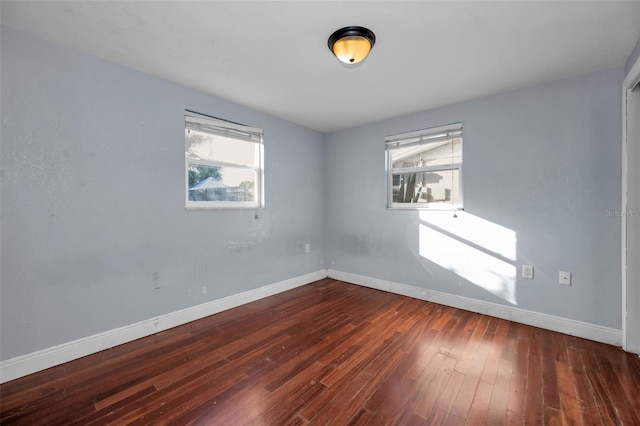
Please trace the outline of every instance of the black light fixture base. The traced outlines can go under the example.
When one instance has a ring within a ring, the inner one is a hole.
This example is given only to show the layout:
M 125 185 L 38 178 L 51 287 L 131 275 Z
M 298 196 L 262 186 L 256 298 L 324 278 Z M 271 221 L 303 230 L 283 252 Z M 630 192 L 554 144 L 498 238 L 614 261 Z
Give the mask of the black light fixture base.
M 337 30 L 329 37 L 328 41 L 328 45 L 329 49 L 333 52 L 333 46 L 335 42 L 345 37 L 353 36 L 357 36 L 362 37 L 368 40 L 373 48 L 375 44 L 376 38 L 374 33 L 370 30 L 364 27 L 358 26 L 349 26 Z

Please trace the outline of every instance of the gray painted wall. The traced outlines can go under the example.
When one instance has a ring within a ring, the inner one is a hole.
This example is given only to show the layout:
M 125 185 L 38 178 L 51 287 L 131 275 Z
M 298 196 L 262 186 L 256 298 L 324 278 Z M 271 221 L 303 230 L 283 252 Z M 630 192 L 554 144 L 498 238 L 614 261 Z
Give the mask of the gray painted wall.
M 621 325 L 620 218 L 615 216 L 621 201 L 621 89 L 624 67 L 615 68 L 385 121 L 327 135 L 325 139 L 325 183 L 326 263 L 328 268 L 582 321 L 620 329 Z M 464 199 L 467 216 L 453 219 L 450 212 L 442 214 L 411 211 L 385 210 L 384 136 L 460 121 L 464 123 Z M 443 239 L 465 250 L 466 255 L 442 253 L 434 242 Z M 486 264 L 496 262 L 513 270 L 512 283 Z M 521 264 L 532 264 L 535 269 L 533 281 L 519 278 Z M 572 271 L 573 286 L 558 285 L 558 270 Z M 511 292 L 511 298 L 505 296 L 505 289 L 483 288 L 491 281 L 501 281 Z M 469 266 L 476 262 L 483 274 L 469 276 Z M 511 248 L 500 240 L 514 237 Z
M 620 88 L 624 66 L 322 136 L 318 133 L 217 98 L 3 27 L 1 35 L 1 180 L 0 359 L 6 359 L 315 271 L 325 267 L 602 325 L 620 329 L 620 219 L 608 214 L 620 208 Z M 184 211 L 183 114 L 185 108 L 264 128 L 266 144 L 266 210 L 252 211 Z M 459 121 L 464 122 L 464 180 L 465 214 L 454 220 L 447 214 L 385 210 L 384 136 Z M 451 255 L 448 270 L 428 258 L 436 233 L 466 247 L 480 259 L 494 259 L 514 270 L 524 263 L 535 265 L 535 280 L 513 278 L 511 298 L 463 273 L 470 257 Z M 556 284 L 559 269 L 573 272 L 573 287 Z M 502 249 L 500 236 L 513 236 L 514 257 Z M 312 254 L 303 254 L 306 241 L 312 244 Z
M 323 135 L 199 92 L 3 27 L 1 35 L 2 176 L 1 271 L 1 360 L 10 358 L 237 293 L 324 269 L 323 230 Z M 184 211 L 184 112 L 185 108 L 265 129 L 266 209 L 255 211 Z M 304 243 L 311 242 L 312 252 L 304 255 Z
M 640 56 L 640 39 L 639 39 L 636 44 L 634 48 L 630 54 L 625 64 L 625 74 L 628 74 L 631 70 L 632 66 L 633 66 Z

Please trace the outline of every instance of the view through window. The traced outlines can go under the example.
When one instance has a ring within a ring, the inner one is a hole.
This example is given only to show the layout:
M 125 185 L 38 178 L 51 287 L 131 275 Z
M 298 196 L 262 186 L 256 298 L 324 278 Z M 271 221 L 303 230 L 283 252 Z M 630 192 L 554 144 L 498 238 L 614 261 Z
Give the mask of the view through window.
M 263 171 L 263 147 L 262 130 L 187 111 L 185 115 L 185 155 L 186 177 L 186 208 L 258 208 L 264 206 Z
M 387 172 L 387 208 L 427 208 L 443 210 L 448 209 L 462 209 L 462 123 L 455 124 L 385 137 Z

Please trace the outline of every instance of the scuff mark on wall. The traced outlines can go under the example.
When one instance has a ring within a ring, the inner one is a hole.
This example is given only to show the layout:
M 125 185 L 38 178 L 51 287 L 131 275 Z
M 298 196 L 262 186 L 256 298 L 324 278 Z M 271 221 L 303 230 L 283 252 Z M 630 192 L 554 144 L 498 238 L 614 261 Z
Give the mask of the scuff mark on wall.
M 265 213 L 260 217 L 256 214 L 254 214 L 252 223 L 247 228 L 248 233 L 246 234 L 246 238 L 235 240 L 228 240 L 223 242 L 222 246 L 228 249 L 235 250 L 243 250 L 258 246 L 269 238 L 271 232 L 270 219 Z
M 152 273 L 152 286 L 154 290 L 157 290 L 161 288 L 161 287 L 158 281 L 159 277 L 159 275 L 157 272 L 153 272 L 155 273 Z

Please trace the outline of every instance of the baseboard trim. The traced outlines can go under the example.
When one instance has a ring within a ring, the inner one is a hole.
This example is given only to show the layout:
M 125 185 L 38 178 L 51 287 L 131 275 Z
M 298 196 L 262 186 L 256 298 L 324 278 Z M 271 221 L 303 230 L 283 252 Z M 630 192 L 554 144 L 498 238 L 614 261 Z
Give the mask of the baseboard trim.
M 388 281 L 356 274 L 329 269 L 318 271 L 293 278 L 156 317 L 126 326 L 93 335 L 0 362 L 0 383 L 4 383 L 72 360 L 141 338 L 211 315 L 329 277 L 337 280 L 479 313 L 617 346 L 621 346 L 622 340 L 621 330 L 522 309 Z
M 622 335 L 621 330 L 541 313 L 445 293 L 355 274 L 328 269 L 327 273 L 328 277 L 346 282 L 428 301 L 487 315 L 566 334 L 612 345 L 620 346 L 622 342 Z
M 0 383 L 4 383 L 75 359 L 144 337 L 205 317 L 282 292 L 314 282 L 327 277 L 327 270 L 321 270 L 258 288 L 205 303 L 97 334 L 6 360 L 0 362 Z

